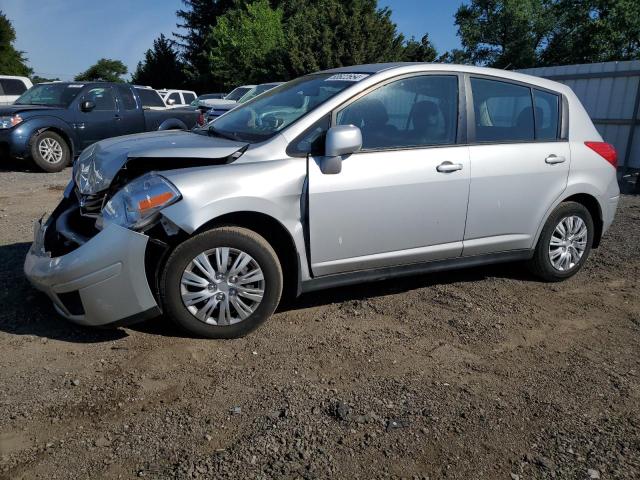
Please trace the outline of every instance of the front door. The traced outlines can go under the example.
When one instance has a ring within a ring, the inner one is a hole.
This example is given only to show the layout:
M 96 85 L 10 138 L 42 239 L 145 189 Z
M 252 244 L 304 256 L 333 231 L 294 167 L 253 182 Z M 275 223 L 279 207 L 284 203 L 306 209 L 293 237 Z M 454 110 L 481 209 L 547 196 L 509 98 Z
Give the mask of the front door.
M 118 112 L 114 93 L 112 87 L 108 86 L 100 86 L 87 89 L 80 99 L 79 104 L 85 101 L 91 101 L 96 105 L 91 111 L 83 112 L 78 108 L 76 127 L 81 143 L 83 149 L 97 141 L 119 135 L 119 129 L 118 122 L 120 117 Z
M 363 150 L 344 159 L 341 174 L 323 175 L 319 167 L 320 157 L 309 157 L 309 223 L 312 272 L 316 276 L 457 257 L 461 254 L 468 197 L 470 172 L 468 146 L 457 146 L 458 108 L 458 77 L 443 75 L 420 75 L 389 82 L 359 97 L 335 113 L 333 123 L 339 125 L 354 124 L 362 130 Z
M 474 108 L 475 144 L 470 147 L 471 175 L 470 193 L 463 254 L 467 256 L 533 248 L 536 235 L 548 209 L 566 188 L 570 161 L 569 143 L 562 140 L 560 131 L 561 103 L 560 95 L 522 85 L 483 78 L 471 78 Z

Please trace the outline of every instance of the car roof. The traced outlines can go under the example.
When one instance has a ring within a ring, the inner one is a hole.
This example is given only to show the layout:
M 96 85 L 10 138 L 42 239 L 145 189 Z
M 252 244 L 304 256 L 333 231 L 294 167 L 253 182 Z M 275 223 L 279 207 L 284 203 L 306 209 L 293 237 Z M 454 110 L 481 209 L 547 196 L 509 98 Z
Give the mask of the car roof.
M 399 74 L 404 73 L 410 73 L 418 71 L 440 71 L 456 73 L 468 73 L 478 75 L 486 75 L 535 85 L 564 93 L 572 93 L 570 87 L 560 83 L 546 79 L 513 71 L 492 68 L 455 64 L 435 63 L 413 62 L 395 62 L 392 63 L 367 64 L 336 68 L 317 72 L 319 74 L 356 73 L 374 75 L 383 73 L 387 74 L 391 71 L 397 70 Z

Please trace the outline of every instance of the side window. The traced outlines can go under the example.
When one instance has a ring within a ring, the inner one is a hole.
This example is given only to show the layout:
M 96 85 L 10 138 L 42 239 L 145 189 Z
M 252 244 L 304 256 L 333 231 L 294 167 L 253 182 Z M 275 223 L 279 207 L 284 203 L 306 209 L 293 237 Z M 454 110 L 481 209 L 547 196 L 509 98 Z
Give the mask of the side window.
M 308 154 L 315 155 L 324 155 L 324 144 L 326 136 L 326 133 L 330 126 L 330 115 L 327 115 L 315 123 L 290 143 L 287 149 L 287 154 L 294 157 L 305 156 Z
M 395 81 L 379 88 L 353 102 L 337 114 L 337 125 L 347 125 L 352 124 L 361 128 L 363 139 L 363 149 L 382 149 L 454 144 L 456 142 L 458 102 L 458 81 L 456 76 L 423 75 Z
M 18 95 L 22 95 L 27 89 L 26 85 L 20 80 L 16 79 L 0 79 L 0 83 L 5 95 L 9 95 L 13 96 Z
M 167 108 L 162 98 L 155 90 L 144 88 L 136 88 L 136 92 L 137 92 L 140 99 L 143 107 L 152 107 Z
M 135 98 L 131 90 L 131 88 L 125 85 L 117 85 L 116 88 L 120 99 L 122 103 L 122 108 L 125 110 L 136 110 L 137 106 Z
M 167 102 L 169 100 L 174 100 L 174 104 L 177 105 L 181 104 L 182 101 L 181 100 L 179 92 L 174 92 L 167 98 Z
M 558 133 L 560 110 L 560 98 L 558 95 L 543 91 L 534 89 L 535 121 L 535 135 L 537 140 L 548 140 L 552 141 L 558 139 Z
M 522 86 L 499 81 L 472 78 L 471 83 L 473 95 L 475 118 L 476 141 L 485 142 L 533 141 L 535 137 L 534 120 L 534 114 L 530 88 Z
M 96 106 L 94 111 L 116 111 L 115 99 L 113 93 L 112 88 L 108 87 L 95 87 L 97 88 L 92 88 L 85 93 L 84 98 L 85 101 L 90 101 L 94 102 Z
M 195 100 L 196 98 L 197 97 L 193 94 L 188 92 L 183 92 L 183 96 L 184 98 L 185 104 L 189 104 Z

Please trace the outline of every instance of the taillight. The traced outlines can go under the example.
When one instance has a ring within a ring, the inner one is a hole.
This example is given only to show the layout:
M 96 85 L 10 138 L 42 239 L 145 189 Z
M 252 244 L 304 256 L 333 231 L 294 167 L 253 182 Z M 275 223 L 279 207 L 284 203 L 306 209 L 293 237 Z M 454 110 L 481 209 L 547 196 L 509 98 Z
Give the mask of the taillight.
M 611 144 L 604 142 L 585 142 L 585 145 L 590 148 L 597 153 L 613 166 L 613 167 L 617 169 L 617 153 L 615 149 Z
M 198 125 L 202 126 L 205 125 L 205 119 L 204 114 L 201 110 L 200 112 L 197 121 Z

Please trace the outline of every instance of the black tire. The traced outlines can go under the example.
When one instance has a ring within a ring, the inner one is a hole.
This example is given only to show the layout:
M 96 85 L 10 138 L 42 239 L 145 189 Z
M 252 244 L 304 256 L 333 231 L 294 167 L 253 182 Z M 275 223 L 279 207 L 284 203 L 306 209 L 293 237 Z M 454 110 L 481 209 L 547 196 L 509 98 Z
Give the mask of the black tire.
M 62 171 L 71 163 L 71 152 L 67 143 L 63 137 L 55 132 L 46 130 L 40 133 L 37 133 L 31 138 L 30 145 L 31 158 L 37 167 L 46 172 L 53 173 Z M 47 142 L 56 145 L 60 148 L 60 159 L 55 161 L 45 158 L 42 153 L 42 145 Z
M 265 239 L 253 231 L 240 227 L 226 226 L 216 228 L 199 234 L 183 242 L 172 252 L 165 265 L 160 284 L 160 294 L 165 313 L 179 326 L 190 333 L 200 337 L 229 339 L 241 337 L 255 329 L 272 315 L 279 303 L 283 287 L 283 276 L 281 266 L 275 251 Z M 192 260 L 200 254 L 217 247 L 227 247 L 245 252 L 255 260 L 262 271 L 264 278 L 264 293 L 262 299 L 253 313 L 238 323 L 227 325 L 212 325 L 198 319 L 187 308 L 183 302 L 181 292 L 181 281 L 183 273 Z
M 591 215 L 587 208 L 581 204 L 574 202 L 564 202 L 559 205 L 551 214 L 547 220 L 538 241 L 533 258 L 528 263 L 528 267 L 533 274 L 545 281 L 550 282 L 556 282 L 564 280 L 574 275 L 582 268 L 588 257 L 592 247 L 594 235 L 594 223 Z M 583 220 L 587 228 L 587 237 L 585 249 L 579 261 L 573 266 L 565 270 L 560 270 L 554 267 L 551 261 L 549 253 L 549 248 L 552 236 L 556 227 L 562 219 L 572 216 L 577 216 Z

